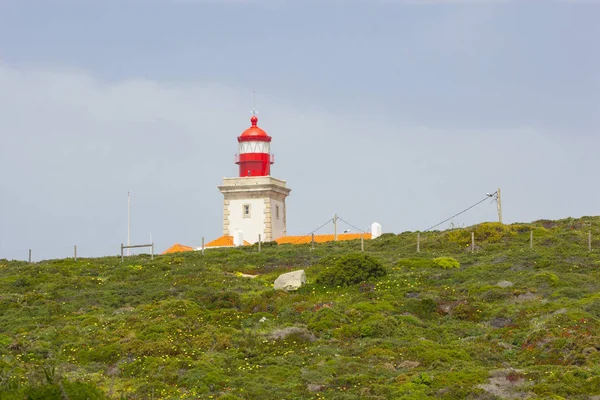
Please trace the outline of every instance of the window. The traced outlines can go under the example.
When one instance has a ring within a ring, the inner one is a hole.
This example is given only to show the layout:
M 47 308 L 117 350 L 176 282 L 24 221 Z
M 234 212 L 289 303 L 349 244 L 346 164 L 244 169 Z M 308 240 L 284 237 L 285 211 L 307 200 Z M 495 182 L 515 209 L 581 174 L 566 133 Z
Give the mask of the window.
M 276 219 L 280 219 L 279 206 L 280 205 L 276 205 L 275 208 Z
M 250 212 L 250 204 L 244 204 L 243 207 L 243 217 L 246 218 L 250 218 L 251 213 Z

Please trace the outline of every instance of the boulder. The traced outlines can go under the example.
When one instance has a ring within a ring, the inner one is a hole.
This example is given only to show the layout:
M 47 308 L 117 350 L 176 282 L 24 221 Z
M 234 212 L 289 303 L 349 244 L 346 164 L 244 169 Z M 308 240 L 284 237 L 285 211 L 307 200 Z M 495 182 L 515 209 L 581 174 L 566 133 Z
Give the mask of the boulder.
M 299 270 L 280 275 L 274 282 L 274 290 L 283 290 L 288 291 L 297 289 L 306 283 L 306 275 L 304 270 Z

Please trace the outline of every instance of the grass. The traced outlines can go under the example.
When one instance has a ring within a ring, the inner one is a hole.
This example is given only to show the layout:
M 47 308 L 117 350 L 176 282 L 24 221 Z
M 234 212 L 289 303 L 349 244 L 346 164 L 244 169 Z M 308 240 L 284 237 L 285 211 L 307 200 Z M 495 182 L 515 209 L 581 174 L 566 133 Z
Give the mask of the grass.
M 53 260 L 34 263 L 0 260 L 0 399 L 199 399 L 495 399 L 522 396 L 537 398 L 589 399 L 600 394 L 600 258 L 596 251 L 587 252 L 587 233 L 591 226 L 594 237 L 600 237 L 598 217 L 510 225 L 482 224 L 465 229 L 421 234 L 421 253 L 416 253 L 416 233 L 389 234 L 365 243 L 365 253 L 381 262 L 388 274 L 361 283 L 341 286 L 317 283 L 317 277 L 360 248 L 360 241 L 319 244 L 313 251 L 309 245 L 265 246 L 259 254 L 256 247 L 209 250 L 204 257 L 198 251 L 158 257 L 132 256 L 121 263 L 119 257 Z M 295 292 L 275 292 L 271 284 L 280 273 L 305 268 L 309 283 Z M 470 252 L 471 231 L 476 233 L 476 252 Z M 534 248 L 529 250 L 530 230 L 534 230 Z M 255 279 L 239 276 L 239 272 L 259 275 Z

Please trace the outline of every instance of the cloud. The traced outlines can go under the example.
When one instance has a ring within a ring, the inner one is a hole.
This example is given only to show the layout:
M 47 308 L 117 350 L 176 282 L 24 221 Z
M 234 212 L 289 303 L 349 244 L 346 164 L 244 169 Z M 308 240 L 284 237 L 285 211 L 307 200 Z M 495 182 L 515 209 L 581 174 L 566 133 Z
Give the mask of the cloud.
M 160 250 L 176 242 L 198 246 L 203 236 L 209 240 L 221 234 L 222 198 L 216 187 L 223 176 L 236 176 L 233 156 L 237 150 L 236 137 L 248 126 L 253 94 L 245 89 L 198 81 L 171 83 L 138 78 L 108 83 L 84 71 L 0 66 L 0 134 L 3 145 L 0 149 L 0 167 L 4 172 L 0 212 L 0 257 L 25 258 L 29 248 L 34 249 L 34 259 L 68 256 L 76 243 L 81 256 L 97 256 L 117 253 L 121 242 L 126 242 L 126 193 L 132 191 L 132 242 L 147 242 L 151 234 Z M 402 115 L 335 114 L 317 104 L 296 104 L 292 93 L 259 93 L 260 124 L 273 138 L 273 148 L 278 157 L 272 175 L 286 180 L 293 191 L 288 201 L 288 234 L 306 234 L 336 213 L 365 230 L 374 220 L 383 224 L 385 231 L 397 232 L 428 227 L 478 200 L 487 192 L 502 186 L 506 221 L 527 220 L 594 213 L 600 196 L 600 190 L 588 186 L 586 171 L 597 170 L 600 163 L 591 151 L 600 145 L 597 137 L 580 138 L 576 143 L 567 137 L 549 136 L 536 127 L 493 128 L 477 131 L 441 129 L 407 123 Z M 495 219 L 495 207 L 484 205 L 454 222 L 469 223 Z

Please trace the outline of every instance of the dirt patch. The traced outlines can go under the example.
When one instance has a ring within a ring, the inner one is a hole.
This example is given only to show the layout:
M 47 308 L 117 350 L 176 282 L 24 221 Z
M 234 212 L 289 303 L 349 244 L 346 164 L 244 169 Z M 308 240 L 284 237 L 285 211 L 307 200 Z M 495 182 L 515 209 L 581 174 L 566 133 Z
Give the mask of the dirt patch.
M 512 319 L 508 318 L 504 318 L 498 317 L 499 318 L 495 318 L 490 321 L 490 325 L 495 328 L 503 328 L 508 326 L 512 324 L 513 323 Z
M 531 292 L 527 292 L 525 293 L 519 294 L 510 299 L 509 301 L 515 303 L 519 303 L 527 301 L 536 300 L 540 300 L 541 298 L 542 297 Z
M 532 397 L 532 394 L 524 391 L 527 387 L 532 386 L 532 382 L 527 380 L 525 375 L 522 371 L 514 369 L 507 369 L 503 370 L 492 371 L 487 384 L 481 384 L 477 386 L 488 393 L 503 399 L 527 399 Z
M 291 336 L 297 337 L 307 341 L 313 341 L 317 338 L 305 328 L 297 327 L 286 327 L 288 328 L 278 329 L 273 331 L 267 336 L 273 340 L 284 340 Z
M 504 280 L 499 282 L 498 281 L 497 286 L 498 286 L 502 288 L 506 288 L 511 287 L 514 285 L 513 283 L 509 281 Z

